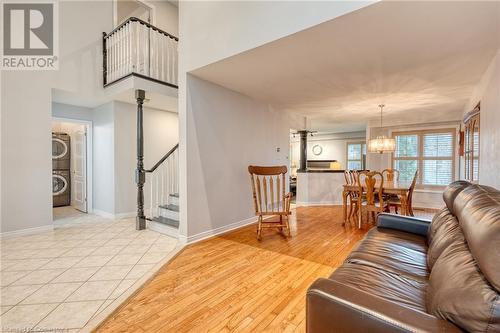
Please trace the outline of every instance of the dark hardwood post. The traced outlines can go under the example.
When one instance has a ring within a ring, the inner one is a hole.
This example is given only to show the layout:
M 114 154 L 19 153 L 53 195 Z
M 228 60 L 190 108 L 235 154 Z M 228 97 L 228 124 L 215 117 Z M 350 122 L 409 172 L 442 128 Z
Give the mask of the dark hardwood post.
M 300 166 L 298 170 L 299 172 L 303 172 L 307 170 L 307 136 L 309 132 L 309 131 L 305 130 L 301 130 L 297 132 L 300 136 Z
M 146 219 L 144 213 L 144 191 L 143 189 L 145 181 L 145 174 L 143 161 L 144 149 L 143 122 L 143 105 L 145 97 L 145 90 L 135 90 L 135 96 L 137 103 L 137 167 L 135 176 L 137 185 L 137 209 L 136 226 L 136 230 L 144 230 L 146 227 Z

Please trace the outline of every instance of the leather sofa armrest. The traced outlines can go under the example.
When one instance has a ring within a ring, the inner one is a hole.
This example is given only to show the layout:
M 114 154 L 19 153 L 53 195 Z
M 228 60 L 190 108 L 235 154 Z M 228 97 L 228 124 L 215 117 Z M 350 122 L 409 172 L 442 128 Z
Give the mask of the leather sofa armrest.
M 425 236 L 427 235 L 428 229 L 431 221 L 427 219 L 418 218 L 406 216 L 403 216 L 395 214 L 382 213 L 378 215 L 377 223 L 377 227 L 392 229 L 420 235 Z
M 402 306 L 344 284 L 328 279 L 320 278 L 313 283 L 307 291 L 306 302 L 306 331 L 310 333 L 341 332 L 366 332 L 375 333 L 398 332 L 451 332 L 455 333 L 462 332 L 458 327 L 449 322 L 425 313 Z

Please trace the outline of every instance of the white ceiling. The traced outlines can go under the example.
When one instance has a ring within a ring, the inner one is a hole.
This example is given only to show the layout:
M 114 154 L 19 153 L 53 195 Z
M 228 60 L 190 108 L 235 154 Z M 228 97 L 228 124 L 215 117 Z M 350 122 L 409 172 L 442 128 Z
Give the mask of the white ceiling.
M 103 104 L 116 100 L 136 105 L 135 94 L 135 89 L 142 89 L 146 91 L 146 97 L 145 106 L 150 108 L 178 113 L 178 89 L 169 87 L 155 83 L 146 79 L 135 77 L 129 77 L 114 84 L 104 89 L 99 87 L 83 92 L 76 92 L 68 90 L 52 89 L 52 101 L 54 102 L 90 108 L 94 108 Z
M 413 122 L 429 122 L 460 119 L 466 103 L 479 79 L 498 50 L 500 37 L 499 25 L 500 2 L 458 1 L 430 2 L 383 1 L 338 18 L 262 46 L 193 71 L 197 76 L 265 102 L 272 104 L 275 108 L 285 110 L 296 116 L 307 116 L 310 129 L 325 131 L 342 131 L 363 129 L 368 121 L 377 119 L 379 114 L 378 104 L 385 103 L 384 116 L 389 120 Z

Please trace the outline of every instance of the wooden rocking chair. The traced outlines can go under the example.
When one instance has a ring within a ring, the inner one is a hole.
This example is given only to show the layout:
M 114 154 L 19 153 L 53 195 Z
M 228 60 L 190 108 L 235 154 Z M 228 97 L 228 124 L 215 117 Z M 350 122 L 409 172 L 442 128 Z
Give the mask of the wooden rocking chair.
M 290 208 L 291 193 L 285 193 L 287 166 L 249 166 L 248 168 L 251 178 L 255 211 L 256 216 L 258 217 L 257 237 L 260 241 L 263 228 L 279 228 L 285 237 L 290 236 L 289 216 L 291 215 Z M 265 221 L 264 216 L 270 217 L 273 216 L 279 216 L 279 221 Z

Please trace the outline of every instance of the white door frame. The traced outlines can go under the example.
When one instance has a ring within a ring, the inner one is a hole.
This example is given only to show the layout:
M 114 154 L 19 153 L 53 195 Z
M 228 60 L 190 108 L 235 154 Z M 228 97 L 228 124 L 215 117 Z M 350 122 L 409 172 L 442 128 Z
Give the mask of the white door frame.
M 61 122 L 81 124 L 85 126 L 87 135 L 86 138 L 86 156 L 86 185 L 87 209 L 87 213 L 93 213 L 93 186 L 92 188 L 93 180 L 93 167 L 92 169 L 93 162 L 92 158 L 93 154 L 92 139 L 93 141 L 92 135 L 93 123 L 90 121 L 68 118 L 60 117 L 52 117 L 52 122 Z
M 149 8 L 151 10 L 150 15 L 151 13 L 151 20 L 150 24 L 154 26 L 156 26 L 156 9 L 154 4 L 147 0 L 133 0 L 140 3 L 144 6 Z M 119 25 L 118 18 L 118 1 L 120 0 L 114 0 L 113 3 L 113 28 L 115 28 Z

